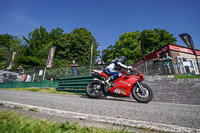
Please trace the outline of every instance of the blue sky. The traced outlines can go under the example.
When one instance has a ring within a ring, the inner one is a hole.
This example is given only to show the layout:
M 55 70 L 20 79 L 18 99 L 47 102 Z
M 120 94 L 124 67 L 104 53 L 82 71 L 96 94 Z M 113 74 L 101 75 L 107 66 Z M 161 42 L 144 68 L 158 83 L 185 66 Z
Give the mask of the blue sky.
M 61 27 L 65 33 L 69 33 L 74 29 L 83 27 L 89 30 L 99 43 L 100 45 L 98 50 L 102 50 L 106 48 L 111 44 L 114 45 L 119 38 L 120 35 L 128 32 L 141 31 L 145 29 L 152 29 L 156 28 L 165 29 L 171 33 L 178 39 L 177 44 L 179 45 L 186 46 L 182 40 L 177 36 L 181 33 L 187 33 L 191 35 L 196 49 L 200 49 L 200 0 L 0 0 L 0 34 L 4 34 L 7 33 L 13 35 L 19 35 L 28 36 L 28 34 L 41 25 L 45 27 L 49 31 L 54 28 Z

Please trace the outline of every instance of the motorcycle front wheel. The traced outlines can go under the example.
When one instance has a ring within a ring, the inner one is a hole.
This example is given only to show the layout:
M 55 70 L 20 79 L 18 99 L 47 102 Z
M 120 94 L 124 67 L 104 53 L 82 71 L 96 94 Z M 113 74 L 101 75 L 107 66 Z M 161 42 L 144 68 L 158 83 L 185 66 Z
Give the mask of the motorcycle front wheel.
M 91 81 L 87 86 L 86 91 L 87 96 L 91 98 L 97 98 L 101 97 L 101 96 L 103 93 L 103 85 L 100 81 L 96 80 Z
M 134 97 L 135 100 L 141 103 L 146 103 L 150 102 L 153 98 L 153 93 L 151 88 L 147 85 L 143 83 L 141 83 L 142 89 L 140 88 L 139 87 L 137 84 L 134 85 L 131 92 L 133 97 Z

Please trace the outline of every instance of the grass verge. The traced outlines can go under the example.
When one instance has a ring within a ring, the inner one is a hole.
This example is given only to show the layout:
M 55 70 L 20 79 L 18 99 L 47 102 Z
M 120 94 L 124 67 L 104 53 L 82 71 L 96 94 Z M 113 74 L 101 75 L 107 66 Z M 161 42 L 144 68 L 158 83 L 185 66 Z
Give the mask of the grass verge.
M 62 122 L 49 121 L 41 119 L 36 119 L 26 116 L 20 115 L 16 113 L 12 112 L 8 112 L 2 111 L 0 109 L 0 132 L 4 133 L 5 132 L 16 132 L 25 133 L 29 132 L 34 133 L 40 133 L 38 132 L 47 133 L 51 132 L 62 133 L 64 132 L 69 133 L 129 133 L 128 131 L 122 130 L 107 129 L 99 128 L 90 128 L 85 126 L 83 127 L 79 126 L 77 123 L 71 124 L 67 123 L 69 122 L 61 123 Z
M 177 79 L 181 79 L 194 78 L 200 78 L 200 75 L 175 75 L 176 80 Z
M 36 92 L 51 93 L 60 94 L 75 95 L 79 95 L 81 94 L 76 94 L 62 91 L 58 91 L 54 88 L 40 88 L 34 87 L 31 87 L 27 88 L 0 88 L 1 89 L 13 90 L 22 91 L 27 91 Z
M 33 108 L 29 108 L 28 110 L 30 111 L 37 112 L 37 109 Z

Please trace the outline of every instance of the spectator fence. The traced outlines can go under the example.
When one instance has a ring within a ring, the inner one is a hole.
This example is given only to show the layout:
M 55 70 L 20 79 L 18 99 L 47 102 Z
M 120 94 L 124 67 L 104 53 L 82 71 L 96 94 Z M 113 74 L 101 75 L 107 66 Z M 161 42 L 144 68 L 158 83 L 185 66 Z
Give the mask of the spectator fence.
M 163 61 L 162 61 L 156 63 L 152 60 L 146 62 L 147 66 L 147 71 L 149 76 L 152 75 L 169 75 L 174 74 L 172 75 L 179 74 L 177 75 L 184 74 L 188 74 L 190 75 L 195 74 L 199 74 L 196 59 L 174 59 L 176 60 L 171 60 L 169 63 L 169 68 L 165 67 L 164 66 Z M 43 78 L 46 80 L 50 80 L 52 79 L 55 81 L 61 78 L 71 77 L 71 71 L 72 71 L 71 67 L 67 66 L 65 67 L 54 67 L 50 69 L 46 69 L 46 72 L 45 77 L 42 76 L 44 76 L 44 72 L 45 68 L 23 68 L 25 69 L 25 73 L 22 78 L 24 82 L 39 82 L 43 80 Z M 19 74 L 17 69 L 10 71 L 6 71 L 0 70 L 0 81 L 1 83 L 5 82 L 12 82 L 18 80 L 16 81 L 20 80 L 18 78 Z M 98 71 L 98 65 L 91 65 L 93 66 L 87 65 L 79 65 L 77 68 L 77 75 L 79 76 L 83 76 L 90 75 L 90 71 L 93 69 L 97 69 Z M 129 66 L 133 66 L 137 69 L 143 73 L 143 75 L 146 75 L 145 67 L 143 62 L 136 64 L 130 63 L 126 64 Z M 106 64 L 102 65 L 103 70 L 105 70 Z M 169 70 L 170 68 L 171 72 L 170 74 Z

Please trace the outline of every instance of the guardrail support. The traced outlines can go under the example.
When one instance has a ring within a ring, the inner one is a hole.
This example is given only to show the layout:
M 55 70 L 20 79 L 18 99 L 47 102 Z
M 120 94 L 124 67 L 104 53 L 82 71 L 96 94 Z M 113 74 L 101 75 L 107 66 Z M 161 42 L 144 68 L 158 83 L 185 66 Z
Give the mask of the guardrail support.
M 43 81 L 45 79 L 46 71 L 46 66 L 44 70 Z

